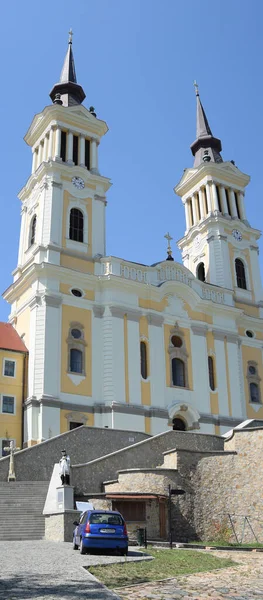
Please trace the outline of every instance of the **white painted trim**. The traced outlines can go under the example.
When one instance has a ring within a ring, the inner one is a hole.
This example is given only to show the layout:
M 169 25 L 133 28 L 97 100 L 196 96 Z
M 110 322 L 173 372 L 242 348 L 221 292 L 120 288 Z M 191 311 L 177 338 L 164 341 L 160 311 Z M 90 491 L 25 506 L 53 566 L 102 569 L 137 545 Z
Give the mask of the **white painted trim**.
M 86 379 L 86 376 L 82 375 L 75 374 L 71 373 L 67 373 L 68 376 L 74 385 L 77 386 L 84 380 Z
M 16 378 L 17 362 L 15 359 L 8 358 L 4 357 L 3 360 L 3 368 L 2 373 L 3 377 L 5 377 L 12 380 Z M 6 361 L 11 362 L 15 363 L 14 374 L 13 376 L 7 375 L 5 375 L 5 363 Z
M 1 393 L 1 414 L 15 416 L 16 414 L 16 396 L 7 393 L 3 393 L 2 395 Z M 14 412 L 11 413 L 7 412 L 3 412 L 3 397 L 12 398 L 14 401 Z

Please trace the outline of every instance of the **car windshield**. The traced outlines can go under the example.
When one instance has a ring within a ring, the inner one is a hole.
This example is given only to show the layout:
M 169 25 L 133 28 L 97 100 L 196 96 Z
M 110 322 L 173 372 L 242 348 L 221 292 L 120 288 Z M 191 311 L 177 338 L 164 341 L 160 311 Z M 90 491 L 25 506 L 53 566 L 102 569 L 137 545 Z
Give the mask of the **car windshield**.
M 122 525 L 123 521 L 120 515 L 115 514 L 99 513 L 93 513 L 95 514 L 91 514 L 89 521 L 90 521 L 90 524 L 101 524 L 118 525 Z

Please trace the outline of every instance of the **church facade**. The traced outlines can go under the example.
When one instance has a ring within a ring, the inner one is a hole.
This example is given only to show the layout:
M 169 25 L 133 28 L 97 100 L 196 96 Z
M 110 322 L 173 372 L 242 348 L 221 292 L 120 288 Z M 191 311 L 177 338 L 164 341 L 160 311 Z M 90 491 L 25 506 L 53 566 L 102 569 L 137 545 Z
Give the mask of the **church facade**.
M 182 254 L 182 265 L 173 260 L 168 238 L 168 259 L 150 266 L 129 262 L 122 258 L 105 255 L 105 223 L 106 195 L 111 183 L 99 170 L 99 145 L 107 131 L 107 123 L 97 118 L 93 108 L 87 109 L 82 103 L 86 95 L 77 81 L 70 38 L 60 80 L 50 93 L 52 103 L 34 117 L 24 140 L 32 149 L 32 172 L 19 195 L 22 206 L 18 262 L 12 285 L 3 294 L 11 306 L 10 322 L 22 338 L 29 351 L 27 396 L 24 403 L 24 444 L 30 446 L 82 424 L 92 426 L 141 431 L 155 435 L 171 428 L 221 434 L 248 418 L 263 419 L 262 390 L 263 371 L 262 356 L 263 328 L 262 311 L 263 307 L 257 243 L 261 233 L 249 224 L 246 217 L 244 194 L 250 177 L 221 157 L 221 141 L 213 136 L 197 90 L 197 136 L 191 148 L 195 164 L 186 170 L 175 189 L 185 207 L 186 229 L 178 244 Z

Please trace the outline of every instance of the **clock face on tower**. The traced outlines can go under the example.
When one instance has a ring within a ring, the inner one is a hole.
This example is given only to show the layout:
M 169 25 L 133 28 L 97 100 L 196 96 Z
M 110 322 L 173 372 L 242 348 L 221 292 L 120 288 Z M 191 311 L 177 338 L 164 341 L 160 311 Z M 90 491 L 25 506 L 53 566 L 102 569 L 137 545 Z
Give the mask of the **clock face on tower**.
M 85 187 L 85 183 L 83 179 L 79 177 L 73 177 L 72 180 L 73 185 L 78 189 L 83 189 Z
M 234 240 L 240 241 L 242 240 L 242 236 L 241 232 L 236 229 L 235 228 L 232 232 L 232 236 L 236 239 Z

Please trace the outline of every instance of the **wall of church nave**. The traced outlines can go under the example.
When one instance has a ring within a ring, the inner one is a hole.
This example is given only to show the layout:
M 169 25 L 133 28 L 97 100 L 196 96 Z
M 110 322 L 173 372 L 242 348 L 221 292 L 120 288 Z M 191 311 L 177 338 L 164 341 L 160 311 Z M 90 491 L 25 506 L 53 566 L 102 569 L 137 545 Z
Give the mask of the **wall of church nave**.
M 90 310 L 70 306 L 62 305 L 62 324 L 61 347 L 61 391 L 70 394 L 88 396 L 92 396 L 92 349 L 91 312 Z M 81 372 L 75 372 L 70 369 L 70 351 L 73 347 L 82 351 L 82 368 Z M 81 330 L 83 336 L 79 342 L 72 337 L 71 332 L 73 328 Z
M 140 432 L 145 432 L 145 420 L 143 415 L 138 415 L 130 413 L 132 412 L 126 413 L 114 412 L 113 419 L 113 425 L 114 429 L 128 430 L 132 430 Z

